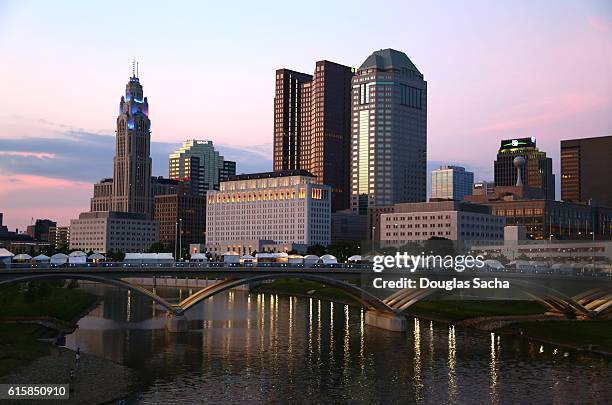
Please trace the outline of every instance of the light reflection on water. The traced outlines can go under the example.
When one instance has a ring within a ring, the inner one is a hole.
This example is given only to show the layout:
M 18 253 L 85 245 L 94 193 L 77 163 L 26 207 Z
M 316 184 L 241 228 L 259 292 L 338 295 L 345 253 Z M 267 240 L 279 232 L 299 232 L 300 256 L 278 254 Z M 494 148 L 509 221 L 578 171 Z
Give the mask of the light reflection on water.
M 605 358 L 530 343 L 515 338 L 473 331 L 416 319 L 411 322 L 409 332 L 403 334 L 384 331 L 366 325 L 363 309 L 316 299 L 230 291 L 196 306 L 187 313 L 191 331 L 185 334 L 166 333 L 164 314 L 145 298 L 111 287 L 87 286 L 103 296 L 103 304 L 79 322 L 79 329 L 67 338 L 67 344 L 126 365 L 136 370 L 143 386 L 129 402 L 153 403 L 246 401 L 352 403 L 402 402 L 407 403 L 507 403 L 527 399 L 531 403 L 612 403 L 612 363 Z M 188 295 L 188 290 L 156 288 L 166 299 L 177 300 Z

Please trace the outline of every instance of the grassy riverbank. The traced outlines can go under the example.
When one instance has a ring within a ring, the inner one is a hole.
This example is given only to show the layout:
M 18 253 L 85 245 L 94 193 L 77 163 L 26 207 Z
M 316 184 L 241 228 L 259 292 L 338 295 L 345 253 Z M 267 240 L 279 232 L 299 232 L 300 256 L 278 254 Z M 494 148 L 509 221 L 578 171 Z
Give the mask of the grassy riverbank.
M 553 320 L 549 321 L 542 321 L 515 323 L 499 329 L 496 331 L 503 333 L 519 334 L 527 337 L 546 342 L 552 342 L 582 349 L 588 349 L 590 345 L 592 349 L 599 350 L 612 353 L 612 321 L 608 320 L 602 321 L 590 320 L 586 321 L 568 320 Z
M 39 358 L 48 355 L 52 346 L 48 343 L 42 342 L 38 339 L 54 338 L 59 332 L 37 324 L 14 323 L 21 321 L 34 322 L 39 319 L 56 319 L 69 323 L 97 301 L 95 296 L 76 289 L 63 287 L 58 283 L 39 282 L 31 283 L 28 287 L 22 286 L 12 286 L 0 290 L 0 376 L 11 373 L 17 367 L 21 367 Z
M 0 313 L 0 319 L 7 318 L 21 317 L 25 318 L 48 317 L 70 322 L 83 311 L 92 305 L 96 302 L 96 296 L 77 289 L 61 287 L 53 284 L 49 285 L 45 282 L 41 282 L 35 285 L 32 285 L 27 289 L 20 286 L 13 286 L 0 290 L 0 306 L 2 309 Z

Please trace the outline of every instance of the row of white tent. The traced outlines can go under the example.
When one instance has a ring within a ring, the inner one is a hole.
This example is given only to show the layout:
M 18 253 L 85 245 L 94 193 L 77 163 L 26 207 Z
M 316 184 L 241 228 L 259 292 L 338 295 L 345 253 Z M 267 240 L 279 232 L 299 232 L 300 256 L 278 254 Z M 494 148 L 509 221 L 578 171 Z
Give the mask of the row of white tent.
M 62 253 L 58 253 L 51 256 L 41 254 L 34 257 L 24 253 L 15 255 L 3 248 L 0 251 L 0 262 L 4 262 L 7 263 L 11 261 L 16 262 L 27 262 L 48 263 L 56 265 L 60 265 L 68 263 L 77 264 L 87 263 L 87 261 L 94 262 L 105 260 L 105 256 L 99 253 L 94 253 L 88 256 L 85 252 L 77 251 L 72 252 L 68 255 Z
M 322 264 L 335 264 L 339 262 L 336 257 L 330 254 L 326 254 L 320 257 L 316 255 L 290 255 L 284 252 L 276 253 L 256 253 L 255 256 L 249 255 L 241 255 L 235 252 L 227 252 L 223 255 L 225 263 L 281 263 L 298 264 L 311 265 L 319 263 Z M 206 256 L 201 253 L 191 256 L 191 261 L 207 261 Z M 362 257 L 358 255 L 355 255 L 348 258 L 348 262 L 357 263 L 362 262 Z

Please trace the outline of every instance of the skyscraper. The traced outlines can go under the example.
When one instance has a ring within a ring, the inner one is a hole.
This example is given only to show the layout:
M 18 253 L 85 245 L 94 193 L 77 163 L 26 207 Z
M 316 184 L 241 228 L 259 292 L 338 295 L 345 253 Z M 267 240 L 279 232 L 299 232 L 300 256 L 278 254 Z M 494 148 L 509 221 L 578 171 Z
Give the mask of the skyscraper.
M 431 199 L 447 199 L 459 201 L 463 200 L 464 196 L 472 194 L 474 183 L 474 174 L 459 166 L 442 166 L 438 169 L 433 170 L 431 180 L 432 188 Z
M 350 133 L 351 95 L 351 80 L 354 73 L 351 67 L 324 60 L 316 62 L 313 76 L 285 69 L 277 70 L 276 76 L 274 161 L 274 171 L 298 169 L 306 170 L 316 176 L 319 183 L 329 185 L 332 190 L 332 212 L 349 208 Z
M 119 106 L 119 115 L 117 119 L 116 140 L 116 149 L 114 161 L 113 194 L 111 200 L 111 211 L 142 213 L 152 217 L 150 138 L 150 121 L 148 115 L 148 103 L 147 98 L 143 96 L 143 89 L 135 71 L 126 86 L 125 96 L 122 96 Z
M 561 140 L 561 199 L 565 201 L 586 202 L 590 201 L 597 205 L 612 207 L 612 191 L 610 177 L 612 173 L 612 136 L 565 140 Z
M 211 190 L 218 189 L 221 180 L 225 180 L 231 176 L 235 175 L 236 170 L 236 166 L 235 162 L 229 161 L 225 161 L 224 157 L 215 149 L 212 141 L 204 140 L 186 140 L 182 147 L 178 149 L 173 153 L 169 155 L 169 178 L 186 182 L 186 188 L 191 190 L 192 195 L 197 195 L 204 196 L 207 190 Z
M 505 140 L 501 140 L 501 145 L 494 163 L 494 181 L 496 187 L 503 186 L 516 186 L 518 178 L 517 168 L 515 165 L 515 158 L 519 156 L 525 158 L 525 163 L 519 167 L 521 181 L 523 186 L 533 189 L 540 189 L 544 198 L 550 200 L 555 200 L 555 189 L 554 176 L 552 170 L 552 159 L 546 156 L 546 152 L 539 150 L 536 145 L 536 139 L 533 137 L 529 138 L 524 138 Z
M 274 102 L 274 140 L 273 167 L 274 171 L 291 170 L 299 169 L 299 165 L 302 129 L 302 115 L 304 111 L 301 104 L 310 98 L 310 85 L 307 86 L 306 93 L 309 97 L 304 96 L 304 85 L 312 82 L 312 76 L 286 69 L 278 69 L 276 73 L 276 86 Z
M 359 68 L 352 80 L 352 128 L 351 205 L 353 211 L 363 214 L 367 213 L 368 208 L 404 202 L 420 202 L 426 199 L 427 104 L 427 84 L 422 74 L 404 53 L 392 49 L 378 50 L 370 55 Z

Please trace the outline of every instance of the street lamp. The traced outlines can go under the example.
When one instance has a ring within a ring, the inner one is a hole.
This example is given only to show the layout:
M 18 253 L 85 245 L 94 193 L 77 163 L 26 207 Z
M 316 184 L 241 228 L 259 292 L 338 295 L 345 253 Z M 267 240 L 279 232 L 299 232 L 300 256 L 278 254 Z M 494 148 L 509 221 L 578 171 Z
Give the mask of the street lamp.
M 182 255 L 182 218 L 179 218 L 179 252 L 180 260 L 181 262 L 183 258 Z

